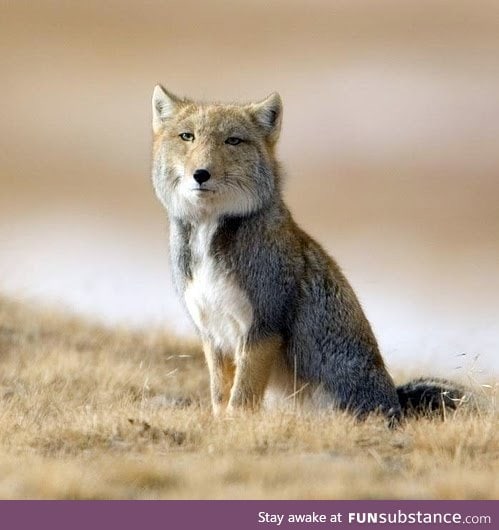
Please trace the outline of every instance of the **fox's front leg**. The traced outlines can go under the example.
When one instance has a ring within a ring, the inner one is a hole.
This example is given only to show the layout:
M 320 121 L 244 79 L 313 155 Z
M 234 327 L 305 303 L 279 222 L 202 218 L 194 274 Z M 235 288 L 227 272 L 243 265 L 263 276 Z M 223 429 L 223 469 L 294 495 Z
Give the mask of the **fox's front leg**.
M 236 353 L 235 362 L 236 366 L 235 377 L 229 400 L 228 410 L 233 411 L 237 409 L 257 409 L 261 404 L 269 378 L 272 366 L 277 355 L 280 355 L 282 340 L 278 337 L 263 339 L 252 344 L 244 344 Z
M 203 348 L 209 371 L 210 377 L 210 389 L 213 413 L 218 416 L 226 406 L 229 400 L 230 392 L 233 385 L 235 369 L 232 359 L 222 355 L 220 351 L 212 346 L 210 343 L 204 343 Z

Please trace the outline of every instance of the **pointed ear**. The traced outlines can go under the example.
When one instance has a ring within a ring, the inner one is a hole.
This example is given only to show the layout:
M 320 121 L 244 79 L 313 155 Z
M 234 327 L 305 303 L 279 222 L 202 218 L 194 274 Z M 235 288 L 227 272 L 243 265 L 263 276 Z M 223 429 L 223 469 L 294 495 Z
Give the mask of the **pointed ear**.
M 282 119 L 282 101 L 280 96 L 276 91 L 262 101 L 249 106 L 250 110 L 257 122 L 264 130 L 268 138 L 272 142 L 276 142 L 279 137 Z
M 178 109 L 181 103 L 181 100 L 172 94 L 166 91 L 159 83 L 154 89 L 152 100 L 152 125 L 154 133 L 159 132 L 165 120 L 173 115 Z

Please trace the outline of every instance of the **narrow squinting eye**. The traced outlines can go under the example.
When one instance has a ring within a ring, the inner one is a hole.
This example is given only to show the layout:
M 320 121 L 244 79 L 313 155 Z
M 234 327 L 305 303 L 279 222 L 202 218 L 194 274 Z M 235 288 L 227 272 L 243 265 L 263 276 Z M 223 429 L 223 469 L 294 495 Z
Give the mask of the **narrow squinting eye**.
M 192 141 L 194 140 L 194 136 L 192 133 L 185 132 L 183 133 L 182 133 L 178 136 L 184 141 Z
M 231 145 L 237 145 L 243 142 L 243 140 L 237 137 L 230 137 L 226 139 L 225 143 Z

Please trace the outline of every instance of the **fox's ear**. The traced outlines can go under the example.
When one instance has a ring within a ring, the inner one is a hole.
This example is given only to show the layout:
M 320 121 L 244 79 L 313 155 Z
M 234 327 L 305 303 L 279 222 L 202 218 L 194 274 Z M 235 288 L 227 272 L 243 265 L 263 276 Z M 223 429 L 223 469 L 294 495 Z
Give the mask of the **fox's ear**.
M 181 103 L 181 100 L 172 94 L 166 91 L 159 83 L 154 89 L 152 100 L 152 124 L 153 130 L 156 134 L 160 130 L 165 120 L 173 115 L 178 109 Z
M 268 139 L 272 142 L 276 142 L 279 137 L 282 119 L 282 101 L 280 95 L 276 92 L 274 92 L 265 99 L 263 101 L 250 105 L 250 110 L 257 121 L 267 134 Z

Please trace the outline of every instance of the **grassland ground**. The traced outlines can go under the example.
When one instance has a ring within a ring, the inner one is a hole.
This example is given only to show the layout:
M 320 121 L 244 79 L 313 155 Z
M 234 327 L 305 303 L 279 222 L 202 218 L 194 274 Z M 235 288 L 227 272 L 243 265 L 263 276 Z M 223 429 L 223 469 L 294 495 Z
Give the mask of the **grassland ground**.
M 462 408 L 443 417 L 409 420 L 400 428 L 390 431 L 378 417 L 360 423 L 341 413 L 265 412 L 227 419 L 213 419 L 209 407 L 207 371 L 198 343 L 179 340 L 160 330 L 138 331 L 106 327 L 0 298 L 0 498 L 103 499 L 287 499 L 429 498 L 434 499 L 497 499 L 499 495 L 499 446 L 494 381 L 475 390 L 484 395 L 485 407 L 472 413 Z

